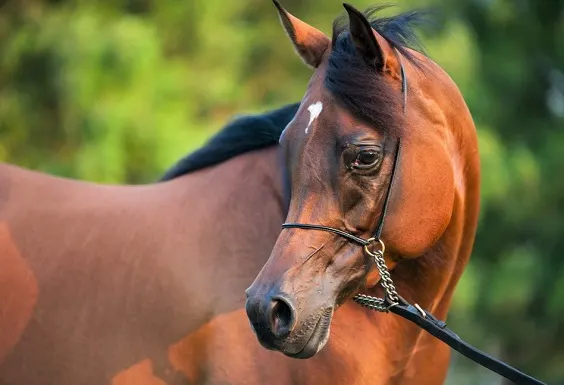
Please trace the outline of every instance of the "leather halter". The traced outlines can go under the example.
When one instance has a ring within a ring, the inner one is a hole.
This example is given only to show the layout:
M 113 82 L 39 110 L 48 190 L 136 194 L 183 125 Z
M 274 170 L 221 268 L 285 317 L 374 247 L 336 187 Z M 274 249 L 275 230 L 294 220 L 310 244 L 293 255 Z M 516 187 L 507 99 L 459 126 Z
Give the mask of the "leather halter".
M 419 305 L 410 303 L 395 292 L 395 287 L 393 292 L 398 298 L 392 298 L 388 295 L 382 300 L 372 297 L 360 295 L 362 299 L 357 300 L 361 305 L 373 310 L 393 312 L 401 317 L 414 323 L 468 358 L 482 366 L 518 384 L 547 385 L 542 382 L 495 358 L 463 341 L 458 335 L 446 327 L 446 323 L 436 318 L 431 314 L 423 310 Z M 383 262 L 383 258 L 385 246 L 380 237 L 382 232 L 400 155 L 401 141 L 398 137 L 396 148 L 394 162 L 387 191 L 378 223 L 372 238 L 364 239 L 341 229 L 316 224 L 284 223 L 281 228 L 285 229 L 294 228 L 310 230 L 318 230 L 330 232 L 345 238 L 362 246 L 367 254 L 375 257 L 376 264 Z M 400 54 L 396 51 L 400 65 L 402 82 L 403 110 L 405 115 L 407 102 L 407 80 Z M 378 265 L 384 288 L 386 279 L 392 282 L 384 263 L 383 272 Z M 374 243 L 379 243 L 382 249 L 372 252 L 368 247 Z M 377 301 L 387 302 L 387 306 L 382 307 Z

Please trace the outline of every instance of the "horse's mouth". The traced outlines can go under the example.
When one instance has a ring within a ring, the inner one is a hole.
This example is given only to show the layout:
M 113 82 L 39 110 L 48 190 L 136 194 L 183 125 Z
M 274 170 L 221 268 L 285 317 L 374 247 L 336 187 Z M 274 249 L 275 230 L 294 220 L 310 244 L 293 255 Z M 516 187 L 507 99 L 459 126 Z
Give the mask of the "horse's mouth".
M 307 359 L 312 357 L 315 355 L 325 346 L 329 339 L 331 322 L 333 313 L 333 308 L 328 308 L 323 313 L 317 322 L 310 336 L 301 350 L 297 353 L 293 353 L 282 351 L 288 357 L 300 359 Z

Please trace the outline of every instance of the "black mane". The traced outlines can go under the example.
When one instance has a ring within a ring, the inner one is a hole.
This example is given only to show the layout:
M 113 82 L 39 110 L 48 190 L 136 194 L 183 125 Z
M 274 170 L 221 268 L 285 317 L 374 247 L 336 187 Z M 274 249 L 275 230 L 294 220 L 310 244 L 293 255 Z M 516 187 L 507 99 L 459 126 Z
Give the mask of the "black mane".
M 242 154 L 277 144 L 281 133 L 288 123 L 292 120 L 298 109 L 300 103 L 295 103 L 261 114 L 240 116 L 234 119 L 210 139 L 204 146 L 189 154 L 180 160 L 164 174 L 160 181 L 170 180 L 194 171 L 215 165 Z
M 332 50 L 329 60 L 325 80 L 325 86 L 332 94 L 347 110 L 381 130 L 394 136 L 398 134 L 401 124 L 401 119 L 397 113 L 400 109 L 401 95 L 393 89 L 390 83 L 384 80 L 382 75 L 358 53 L 351 39 L 347 24 L 348 16 L 345 15 L 336 19 L 333 25 L 333 35 Z M 426 13 L 413 11 L 386 18 L 376 18 L 375 14 L 389 6 L 376 6 L 368 9 L 364 13 L 373 28 L 387 40 L 389 44 L 399 52 L 404 60 L 407 60 L 421 68 L 416 58 L 409 49 L 424 53 L 422 46 L 417 37 L 413 28 L 415 24 L 425 21 Z

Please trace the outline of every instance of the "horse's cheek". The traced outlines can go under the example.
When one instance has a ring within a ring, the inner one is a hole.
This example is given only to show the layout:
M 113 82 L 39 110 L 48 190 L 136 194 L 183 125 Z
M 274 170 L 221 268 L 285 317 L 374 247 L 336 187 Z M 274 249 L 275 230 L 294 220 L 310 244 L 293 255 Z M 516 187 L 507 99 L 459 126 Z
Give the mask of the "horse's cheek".
M 451 221 L 454 207 L 455 192 L 453 164 L 447 154 L 440 151 L 406 151 L 402 154 L 409 154 L 401 161 L 404 165 L 401 170 L 398 196 L 393 205 L 393 212 L 384 230 L 383 238 L 389 240 L 390 248 L 397 252 L 403 257 L 418 257 L 439 240 Z M 425 157 L 417 154 L 434 154 Z

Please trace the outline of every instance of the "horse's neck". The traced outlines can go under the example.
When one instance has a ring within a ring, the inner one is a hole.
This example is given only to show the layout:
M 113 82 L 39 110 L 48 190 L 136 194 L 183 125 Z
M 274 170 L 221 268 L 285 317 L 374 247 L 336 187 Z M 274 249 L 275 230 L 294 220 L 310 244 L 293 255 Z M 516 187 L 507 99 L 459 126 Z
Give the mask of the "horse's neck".
M 274 146 L 240 155 L 217 165 L 188 174 L 170 182 L 170 193 L 165 196 L 174 203 L 169 205 L 174 211 L 174 215 L 181 222 L 182 230 L 192 243 L 190 247 L 190 257 L 200 276 L 208 281 L 213 280 L 213 288 L 207 288 L 226 301 L 234 301 L 230 296 L 236 292 L 238 302 L 245 296 L 241 294 L 251 283 L 266 261 L 280 232 L 280 226 L 283 222 L 285 208 L 282 191 L 282 180 L 277 150 Z
M 181 204 L 188 210 L 192 210 L 194 206 L 198 206 L 202 203 L 209 207 L 214 205 L 225 206 L 221 200 L 227 198 L 237 203 L 232 207 L 238 211 L 244 211 L 243 206 L 253 203 L 253 210 L 262 202 L 275 202 L 279 207 L 280 215 L 283 215 L 284 208 L 282 188 L 282 178 L 277 147 L 272 146 L 242 154 L 213 166 L 202 169 L 169 181 L 171 198 L 181 200 Z M 193 196 L 199 198 L 200 202 L 192 201 Z M 226 212 L 224 220 L 228 219 L 230 213 Z
M 466 169 L 464 191 L 457 190 L 451 221 L 441 239 L 424 255 L 417 259 L 399 265 L 393 273 L 393 277 L 398 293 L 412 303 L 416 303 L 439 319 L 446 320 L 456 286 L 462 274 L 471 254 L 477 223 L 479 204 L 479 172 L 477 156 L 467 158 L 469 165 Z M 397 316 L 387 315 L 395 320 L 385 321 L 395 323 L 393 327 L 403 341 L 396 350 L 398 356 L 390 357 L 395 375 L 393 383 L 402 384 L 416 382 L 421 385 L 442 383 L 448 369 L 450 350 L 448 346 L 409 322 L 404 320 L 397 322 Z M 429 365 L 429 354 L 433 354 L 433 365 Z M 435 370 L 442 365 L 442 370 Z
M 461 276 L 471 254 L 477 222 L 479 199 L 479 171 L 477 155 L 467 157 L 467 167 L 462 168 L 466 172 L 462 176 L 464 189 L 457 189 L 450 223 L 438 242 L 419 258 L 406 260 L 398 264 L 392 272 L 392 277 L 398 293 L 410 302 L 415 303 L 441 320 L 446 319 L 456 285 Z M 382 384 L 405 384 L 416 383 L 421 385 L 443 383 L 449 366 L 450 348 L 415 325 L 392 314 L 377 313 L 371 316 L 374 329 L 372 337 L 377 340 L 374 344 L 375 349 L 371 360 L 378 363 Z M 383 296 L 380 288 L 374 288 L 373 295 Z M 432 365 L 428 362 L 432 355 Z
M 371 371 L 372 378 L 379 378 L 371 384 L 407 384 L 416 383 L 420 385 L 443 383 L 448 369 L 450 351 L 448 346 L 433 337 L 412 323 L 391 313 L 378 313 L 365 310 L 369 316 L 371 327 L 365 330 L 362 339 L 372 340 L 363 351 L 367 366 L 364 370 Z M 397 266 L 392 275 L 398 293 L 412 303 L 416 303 L 440 319 L 445 320 L 451 302 L 453 291 L 468 258 L 473 238 L 473 226 L 465 232 L 461 226 L 465 221 L 462 214 L 464 207 L 458 202 L 453 217 L 453 222 L 436 245 L 424 255 L 417 259 L 404 261 Z M 380 289 L 375 289 L 372 294 L 382 296 Z M 351 304 L 353 314 L 359 311 L 355 305 Z M 357 314 L 350 317 L 361 317 Z M 349 327 L 347 333 L 351 333 Z

